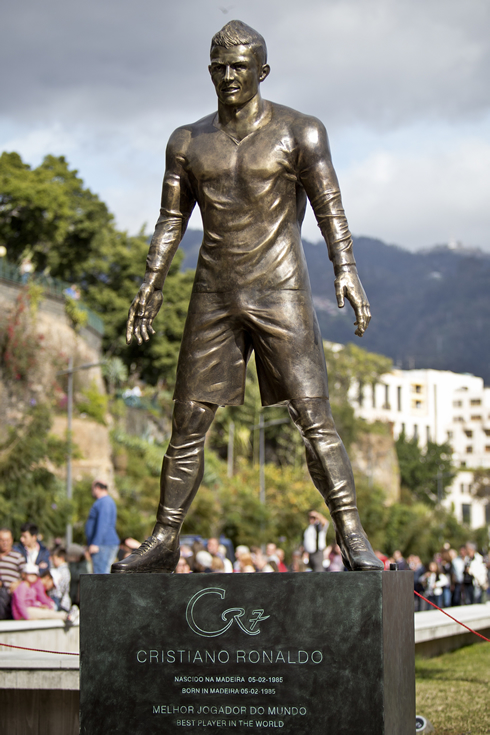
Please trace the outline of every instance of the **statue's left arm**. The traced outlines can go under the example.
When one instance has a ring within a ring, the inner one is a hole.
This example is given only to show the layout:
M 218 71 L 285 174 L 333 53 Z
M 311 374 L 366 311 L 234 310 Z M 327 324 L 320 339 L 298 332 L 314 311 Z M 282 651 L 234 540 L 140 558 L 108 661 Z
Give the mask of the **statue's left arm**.
M 335 275 L 335 286 L 338 305 L 342 309 L 345 298 L 351 303 L 356 315 L 356 335 L 362 336 L 367 328 L 371 318 L 370 305 L 358 275 L 353 250 L 352 239 L 342 204 L 338 180 L 332 163 L 327 134 L 323 124 L 314 118 L 303 118 L 296 136 L 298 147 L 298 167 L 300 180 L 306 192 L 327 245 L 329 257 L 333 264 Z

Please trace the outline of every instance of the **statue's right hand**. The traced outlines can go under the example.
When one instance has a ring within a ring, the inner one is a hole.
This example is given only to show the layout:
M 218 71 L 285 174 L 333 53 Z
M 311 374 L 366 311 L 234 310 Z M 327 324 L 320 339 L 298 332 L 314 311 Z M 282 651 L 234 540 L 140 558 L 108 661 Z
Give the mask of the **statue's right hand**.
M 152 284 L 143 283 L 138 292 L 129 309 L 127 326 L 126 341 L 129 346 L 134 335 L 139 345 L 144 341 L 148 341 L 150 337 L 155 331 L 152 326 L 153 321 L 157 314 L 163 301 L 163 295 L 161 290 L 155 290 Z

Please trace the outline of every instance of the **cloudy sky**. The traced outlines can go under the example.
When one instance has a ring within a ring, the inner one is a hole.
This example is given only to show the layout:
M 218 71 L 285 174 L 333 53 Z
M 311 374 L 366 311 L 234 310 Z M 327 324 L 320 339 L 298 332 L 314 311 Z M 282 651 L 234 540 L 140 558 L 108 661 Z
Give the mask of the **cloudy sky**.
M 490 7 L 488 0 L 180 0 L 7 0 L 3 7 L 0 28 L 1 91 L 0 120 L 0 150 L 16 150 L 35 167 L 47 153 L 65 156 L 91 189 L 109 204 L 119 226 L 134 233 L 145 223 L 150 231 L 157 216 L 166 142 L 174 127 L 201 117 L 215 109 L 215 95 L 207 71 L 210 37 L 226 22 L 237 17 L 260 31 L 267 40 L 271 73 L 261 89 L 265 97 L 316 116 L 326 124 L 352 233 L 371 236 L 414 250 L 453 240 L 490 251 Z M 305 223 L 304 236 L 317 241 L 319 232 L 310 213 Z

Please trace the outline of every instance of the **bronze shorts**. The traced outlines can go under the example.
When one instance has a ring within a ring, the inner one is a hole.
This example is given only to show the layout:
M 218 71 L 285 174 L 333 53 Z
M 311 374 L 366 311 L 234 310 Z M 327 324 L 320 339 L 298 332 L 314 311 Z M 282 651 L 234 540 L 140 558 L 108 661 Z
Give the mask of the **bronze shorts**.
M 254 349 L 262 404 L 266 406 L 286 402 L 295 398 L 328 397 L 327 373 L 320 331 L 310 292 L 303 290 L 280 290 L 265 292 L 192 292 L 179 358 L 174 400 L 192 400 L 219 405 L 242 405 L 244 400 L 246 365 Z

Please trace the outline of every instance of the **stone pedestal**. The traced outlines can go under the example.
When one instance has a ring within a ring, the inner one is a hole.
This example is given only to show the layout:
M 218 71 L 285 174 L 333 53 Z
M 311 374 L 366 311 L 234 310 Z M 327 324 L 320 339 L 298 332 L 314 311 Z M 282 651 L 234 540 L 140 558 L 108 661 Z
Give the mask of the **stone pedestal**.
M 140 735 L 187 733 L 251 733 L 281 730 L 289 735 L 414 735 L 415 725 L 413 578 L 410 572 L 363 572 L 359 573 L 132 575 L 83 575 L 81 582 L 82 607 L 81 626 L 81 735 L 103 735 L 121 733 Z

